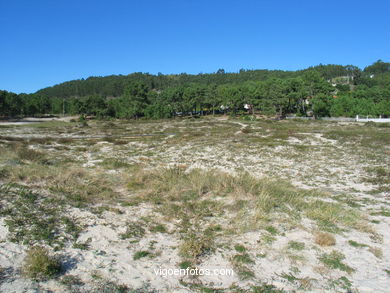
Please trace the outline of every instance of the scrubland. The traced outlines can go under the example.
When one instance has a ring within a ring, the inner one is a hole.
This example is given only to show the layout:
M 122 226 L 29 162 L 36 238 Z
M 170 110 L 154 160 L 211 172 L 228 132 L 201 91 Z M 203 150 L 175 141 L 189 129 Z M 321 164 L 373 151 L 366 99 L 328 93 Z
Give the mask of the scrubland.
M 58 121 L 18 125 L 0 125 L 0 292 L 293 292 L 386 292 L 390 284 L 390 206 L 390 126 L 385 124 L 367 124 L 315 121 L 284 121 L 229 119 L 224 116 L 198 119 L 180 119 L 149 121 L 89 121 L 85 123 Z M 226 269 L 234 271 L 233 275 L 203 275 L 159 276 L 154 271 L 160 269 L 187 269 Z

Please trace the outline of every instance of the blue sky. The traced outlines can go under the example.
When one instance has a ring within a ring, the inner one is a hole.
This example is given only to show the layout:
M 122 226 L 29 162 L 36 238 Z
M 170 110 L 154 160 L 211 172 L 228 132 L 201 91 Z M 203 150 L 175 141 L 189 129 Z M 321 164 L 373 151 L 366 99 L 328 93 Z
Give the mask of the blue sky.
M 250 69 L 272 69 L 295 70 L 318 64 L 352 64 L 363 68 L 379 59 L 390 62 L 390 1 L 342 1 L 314 1 L 298 1 L 200 0 L 132 0 L 125 1 L 81 0 L 0 0 L 0 89 L 18 92 L 34 92 L 39 89 L 69 80 L 114 74 L 128 74 L 133 72 L 166 73 L 208 73 L 223 68 L 227 71 L 236 72 L 241 68 Z

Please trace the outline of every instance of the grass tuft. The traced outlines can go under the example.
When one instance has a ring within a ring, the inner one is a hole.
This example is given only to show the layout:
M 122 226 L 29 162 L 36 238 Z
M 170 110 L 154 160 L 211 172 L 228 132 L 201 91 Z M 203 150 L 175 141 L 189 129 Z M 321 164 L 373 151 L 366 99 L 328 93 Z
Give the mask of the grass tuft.
M 304 249 L 305 247 L 305 243 L 301 242 L 293 241 L 289 241 L 288 246 L 289 249 L 300 251 Z
M 152 254 L 148 251 L 139 251 L 135 252 L 135 253 L 133 257 L 134 260 L 138 260 L 145 257 L 149 256 Z
M 349 240 L 348 243 L 352 246 L 358 248 L 364 247 L 368 247 L 368 245 L 360 243 L 357 242 L 353 240 Z
M 354 272 L 355 270 L 342 262 L 345 258 L 345 256 L 341 253 L 337 251 L 332 251 L 331 253 L 327 254 L 323 254 L 319 259 L 320 261 L 330 268 L 335 269 L 337 269 L 350 273 Z
M 320 232 L 315 234 L 315 243 L 321 246 L 332 246 L 336 244 L 336 240 L 335 237 L 332 235 L 333 234 Z
M 23 266 L 22 270 L 25 275 L 29 278 L 36 280 L 46 280 L 52 278 L 56 276 L 60 273 L 61 269 L 61 263 L 56 257 L 50 256 L 48 250 L 42 247 L 33 247 L 28 250 Z

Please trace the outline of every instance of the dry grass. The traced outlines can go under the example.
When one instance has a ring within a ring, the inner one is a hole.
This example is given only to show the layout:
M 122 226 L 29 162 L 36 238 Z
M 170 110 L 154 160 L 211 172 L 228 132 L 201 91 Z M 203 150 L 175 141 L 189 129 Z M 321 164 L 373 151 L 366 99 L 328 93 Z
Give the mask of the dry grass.
M 17 151 L 17 155 L 20 160 L 27 162 L 34 162 L 42 164 L 46 164 L 49 162 L 48 161 L 44 153 L 22 146 Z
M 152 202 L 162 206 L 167 215 L 174 216 L 188 203 L 196 201 L 197 204 L 204 203 L 206 199 L 214 203 L 212 214 L 218 214 L 217 206 L 225 206 L 220 212 L 227 209 L 237 216 L 235 219 L 238 224 L 237 229 L 256 229 L 262 227 L 263 223 L 273 219 L 273 214 L 277 213 L 283 215 L 291 221 L 298 221 L 304 216 L 317 222 L 319 228 L 337 232 L 344 228 L 361 226 L 362 219 L 359 213 L 340 203 L 323 201 L 324 194 L 315 190 L 304 190 L 296 188 L 287 182 L 256 178 L 247 173 L 240 173 L 235 176 L 219 171 L 194 169 L 187 171 L 181 168 L 175 167 L 173 168 L 141 171 L 134 175 L 128 184 L 129 191 L 136 193 L 142 201 Z M 207 215 L 207 209 L 203 209 L 202 213 Z M 229 202 L 235 202 L 231 207 Z
M 336 240 L 334 236 L 332 234 L 328 233 L 319 232 L 315 234 L 315 243 L 321 246 L 333 246 L 336 244 Z
M 375 247 L 371 247 L 370 246 L 369 251 L 373 254 L 378 258 L 381 259 L 383 256 L 383 252 L 381 248 Z
M 78 205 L 80 205 L 96 203 L 103 200 L 110 200 L 115 198 L 119 195 L 112 190 L 113 183 L 107 176 L 102 173 L 93 172 L 92 174 L 84 169 L 78 168 L 70 168 L 72 169 L 66 170 L 62 173 L 58 173 L 50 180 L 49 185 L 50 190 L 62 194 L 71 203 Z

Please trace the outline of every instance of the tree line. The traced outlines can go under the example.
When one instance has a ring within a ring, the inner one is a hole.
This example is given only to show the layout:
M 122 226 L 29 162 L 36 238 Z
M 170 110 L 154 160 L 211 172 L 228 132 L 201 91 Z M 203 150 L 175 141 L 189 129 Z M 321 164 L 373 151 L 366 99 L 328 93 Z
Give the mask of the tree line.
M 0 116 L 12 117 L 17 116 L 30 116 L 46 114 L 79 114 L 92 115 L 102 118 L 108 117 L 132 119 L 147 118 L 154 119 L 178 116 L 224 113 L 235 115 L 246 113 L 250 114 L 259 113 L 283 116 L 287 114 L 323 116 L 353 116 L 357 115 L 390 116 L 390 64 L 380 60 L 362 70 L 355 66 L 321 65 L 298 71 L 241 70 L 237 73 L 227 73 L 222 69 L 212 74 L 204 74 L 192 75 L 186 74 L 172 75 L 135 73 L 125 76 L 92 77 L 68 82 L 40 90 L 33 94 L 17 94 L 0 90 Z

